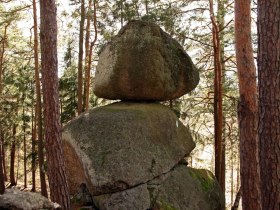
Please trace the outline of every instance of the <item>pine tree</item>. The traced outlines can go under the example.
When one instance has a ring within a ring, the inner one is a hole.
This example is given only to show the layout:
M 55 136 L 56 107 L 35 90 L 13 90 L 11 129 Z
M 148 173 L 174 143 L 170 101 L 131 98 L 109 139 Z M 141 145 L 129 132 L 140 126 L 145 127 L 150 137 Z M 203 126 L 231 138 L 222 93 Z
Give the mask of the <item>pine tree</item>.
M 62 150 L 62 142 L 60 118 L 59 111 L 60 113 L 59 103 L 57 61 L 57 33 L 56 10 L 55 0 L 46 1 L 42 0 L 40 2 L 41 34 L 40 32 L 41 44 L 42 84 L 43 84 L 44 111 L 45 129 L 46 143 L 48 167 L 48 176 L 50 188 L 50 195 L 52 200 L 59 203 L 63 209 L 70 210 L 70 199 L 68 190 L 68 186 L 66 178 L 65 167 Z

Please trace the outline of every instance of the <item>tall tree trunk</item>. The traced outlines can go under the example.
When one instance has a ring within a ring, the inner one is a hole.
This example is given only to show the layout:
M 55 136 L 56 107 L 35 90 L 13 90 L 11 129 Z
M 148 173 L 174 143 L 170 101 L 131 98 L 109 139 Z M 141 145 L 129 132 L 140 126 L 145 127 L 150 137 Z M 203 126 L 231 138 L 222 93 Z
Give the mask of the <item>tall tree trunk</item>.
M 88 106 L 87 101 L 88 101 L 87 96 L 87 90 L 89 86 L 88 86 L 90 78 L 88 78 L 88 70 L 90 71 L 89 67 L 88 69 L 89 61 L 90 41 L 91 17 L 91 12 L 92 0 L 89 0 L 88 3 L 88 9 L 86 15 L 86 28 L 85 45 L 85 68 L 84 85 L 83 103 L 83 105 L 86 112 L 88 110 Z
M 214 74 L 215 72 L 214 81 L 214 123 L 215 145 L 215 175 L 218 181 L 221 186 L 224 192 L 224 186 L 225 180 L 224 182 L 223 163 L 223 141 L 222 137 L 223 129 L 223 123 L 222 100 L 222 71 L 220 49 L 220 45 L 219 30 L 214 13 L 213 4 L 213 0 L 209 0 L 210 6 L 210 11 L 212 26 L 213 45 L 214 55 Z
M 16 145 L 16 131 L 17 127 L 16 124 L 14 124 L 12 129 L 13 137 L 11 144 L 10 157 L 10 186 L 14 186 L 16 185 L 15 172 L 15 161 Z
M 35 117 L 34 114 L 34 105 L 32 108 L 32 117 L 31 121 L 32 125 L 31 124 L 32 132 L 32 137 L 31 141 L 32 147 L 32 158 L 31 162 L 32 176 L 32 187 L 31 191 L 34 192 L 36 192 L 36 154 L 36 139 L 36 111 L 35 112 Z M 38 105 L 35 105 L 35 111 L 36 109 L 36 106 Z
M 257 210 L 261 209 L 260 183 L 259 164 L 259 156 L 258 158 L 259 151 L 257 139 L 257 95 L 256 72 L 254 61 L 251 34 L 251 0 L 235 0 L 235 27 L 236 55 L 239 83 L 239 90 L 240 98 L 238 110 L 240 151 L 240 164 L 241 180 L 242 202 L 242 206 L 244 210 L 251 209 Z
M 3 194 L 4 194 L 5 190 L 5 181 L 4 177 L 3 162 L 3 156 L 2 149 L 4 140 L 3 139 L 3 135 L 1 129 L 0 131 L 0 195 Z
M 43 132 L 43 128 L 42 130 L 43 125 L 42 112 L 41 93 L 41 89 L 39 71 L 39 61 L 38 54 L 39 56 L 38 47 L 38 30 L 37 15 L 37 11 L 36 0 L 33 0 L 33 6 L 34 26 L 34 53 L 35 73 L 36 94 L 36 114 L 37 118 L 36 119 L 37 123 L 38 141 L 38 150 L 39 168 L 40 178 L 41 194 L 46 197 L 48 197 L 47 189 L 45 172 L 44 165 L 44 153 Z M 36 137 L 36 132 L 35 134 L 35 139 Z
M 221 65 L 220 63 L 221 69 L 221 88 L 222 92 L 220 96 L 222 99 L 222 94 L 226 94 L 222 84 L 224 84 L 226 79 L 225 78 L 226 67 L 225 62 L 225 53 L 224 44 L 225 40 L 224 40 L 225 20 L 225 5 L 228 0 L 218 0 L 217 17 L 217 24 L 219 33 L 217 35 L 220 45 L 219 50 L 220 48 L 220 59 Z M 225 161 L 226 149 L 226 137 L 225 133 L 226 131 L 225 127 L 226 123 L 226 119 L 224 115 L 222 114 L 222 147 L 221 168 L 221 185 L 223 192 L 225 192 L 226 186 L 226 181 L 225 183 L 226 177 L 226 165 Z M 221 110 L 219 111 L 222 111 L 222 107 Z
M 26 129 L 25 114 L 25 108 L 23 103 L 23 114 L 22 112 L 23 116 L 23 151 L 24 155 L 23 153 L 24 157 L 23 156 L 24 160 L 24 188 L 27 188 L 27 155 L 26 157 L 27 152 L 26 149 L 27 151 L 26 140 Z M 24 100 L 23 101 L 24 103 Z
M 81 13 L 79 39 L 79 47 L 78 66 L 78 86 L 77 90 L 78 102 L 78 115 L 82 113 L 83 111 L 83 54 L 84 36 L 84 32 L 85 14 L 85 0 L 81 0 Z
M 65 164 L 63 156 L 60 117 L 58 82 L 58 72 L 57 49 L 57 32 L 56 9 L 55 0 L 40 0 L 41 37 L 41 53 L 42 75 L 43 92 L 44 102 L 44 112 L 45 128 L 46 146 L 48 166 L 48 176 L 51 200 L 59 203 L 62 207 L 62 209 L 69 210 L 70 208 L 70 200 L 65 170 Z
M 85 99 L 85 110 L 87 111 L 89 110 L 89 106 L 90 90 L 90 86 L 91 78 L 90 73 L 92 61 L 92 56 L 93 48 L 97 40 L 97 25 L 96 6 L 96 0 L 93 0 L 93 15 L 94 33 L 94 39 L 91 43 L 90 45 L 88 58 L 88 62 L 86 70 L 86 75 L 85 79 L 86 83 Z
M 280 132 L 280 128 L 279 124 L 280 120 L 280 42 L 280 0 L 259 0 L 258 3 L 258 58 L 259 104 L 259 122 L 258 131 L 260 147 L 260 168 L 261 186 L 262 206 L 263 210 L 280 210 Z
M 0 56 L 0 96 L 2 93 L 2 80 L 3 72 L 4 56 L 6 43 L 7 35 L 7 29 L 9 25 L 8 23 L 6 26 L 5 24 L 3 38 L 1 41 Z

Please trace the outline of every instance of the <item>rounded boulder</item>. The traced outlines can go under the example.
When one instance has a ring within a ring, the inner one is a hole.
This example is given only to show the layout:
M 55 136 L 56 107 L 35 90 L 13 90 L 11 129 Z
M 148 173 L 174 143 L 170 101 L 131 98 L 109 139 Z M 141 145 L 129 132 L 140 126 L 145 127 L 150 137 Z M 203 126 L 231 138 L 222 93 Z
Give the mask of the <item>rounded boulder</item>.
M 135 20 L 130 22 L 119 31 L 118 35 L 113 38 L 111 42 L 104 47 L 100 54 L 99 61 L 97 66 L 93 88 L 95 95 L 108 99 L 114 99 L 143 101 L 163 101 L 177 98 L 189 92 L 195 88 L 199 81 L 199 74 L 191 59 L 180 44 L 157 25 L 149 22 Z
M 98 195 L 116 192 L 130 188 L 146 182 L 160 175 L 169 171 L 185 156 L 189 154 L 195 146 L 189 131 L 169 108 L 160 104 L 152 103 L 128 103 L 121 102 L 94 109 L 81 115 L 67 124 L 63 129 L 63 146 L 66 165 L 66 171 L 71 194 L 75 194 L 80 185 L 85 183 L 92 195 Z

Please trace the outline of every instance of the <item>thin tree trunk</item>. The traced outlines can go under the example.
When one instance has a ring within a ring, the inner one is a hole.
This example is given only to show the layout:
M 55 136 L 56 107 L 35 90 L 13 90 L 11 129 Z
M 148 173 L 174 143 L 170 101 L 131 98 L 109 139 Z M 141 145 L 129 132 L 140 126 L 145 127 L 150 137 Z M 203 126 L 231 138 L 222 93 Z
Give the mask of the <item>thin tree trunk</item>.
M 39 56 L 38 47 L 38 30 L 37 15 L 37 11 L 36 0 L 33 0 L 33 5 L 34 25 L 34 53 L 35 73 L 36 97 L 36 114 L 37 118 L 36 119 L 37 123 L 38 141 L 38 150 L 39 168 L 40 178 L 41 194 L 46 197 L 48 197 L 45 172 L 44 165 L 44 152 L 43 131 L 42 107 L 41 98 L 41 89 L 39 71 L 39 61 L 38 54 Z M 36 135 L 35 133 L 35 137 L 36 139 Z
M 262 207 L 263 210 L 280 210 L 280 132 L 280 128 L 279 124 L 280 120 L 280 42 L 280 4 L 279 0 L 258 0 L 258 7 L 258 62 L 259 102 L 259 120 L 258 131 L 260 147 L 260 169 L 261 185 Z
M 85 14 L 85 1 L 83 0 L 81 0 L 81 13 L 80 26 L 79 43 L 79 47 L 78 66 L 78 86 L 77 90 L 78 102 L 78 115 L 82 113 L 83 111 L 83 54 L 84 36 L 84 32 Z
M 3 161 L 2 159 L 3 163 L 3 167 L 4 179 L 6 181 L 8 181 L 8 179 L 6 167 L 6 157 L 5 150 L 4 139 L 4 135 L 2 132 L 3 137 L 2 135 L 3 139 L 2 137 L 2 152 L 1 150 Z
M 226 4 L 228 0 L 218 0 L 217 22 L 217 24 L 219 33 L 217 34 L 218 40 L 219 38 L 218 44 L 220 43 L 219 49 L 220 51 L 220 59 L 221 65 L 220 63 L 221 69 L 221 83 L 220 85 L 222 92 L 220 96 L 222 99 L 222 94 L 226 94 L 225 89 L 224 91 L 223 85 L 225 82 L 225 74 L 226 70 L 225 61 L 225 53 L 224 44 L 225 40 L 224 40 L 225 14 L 225 4 Z M 226 186 L 226 181 L 225 183 L 226 177 L 226 156 L 226 137 L 225 133 L 226 131 L 225 127 L 226 123 L 226 119 L 224 115 L 222 113 L 222 143 L 221 172 L 221 186 L 223 191 L 225 192 Z M 222 112 L 222 107 L 220 111 Z
M 8 23 L 6 26 L 5 24 L 3 38 L 1 41 L 0 57 L 0 96 L 2 93 L 2 80 L 3 72 L 4 56 L 6 43 L 7 35 L 7 29 L 9 25 Z
M 50 196 L 52 201 L 59 203 L 64 210 L 70 210 L 70 200 L 65 170 L 65 165 L 62 148 L 62 143 L 59 102 L 58 81 L 58 72 L 57 49 L 57 32 L 56 9 L 55 0 L 41 0 L 40 3 L 41 31 L 41 53 L 42 75 L 43 92 L 44 102 L 45 135 L 46 139 L 46 145 L 48 168 L 48 177 L 50 189 Z
M 4 139 L 2 130 L 0 130 L 0 194 L 3 194 L 5 191 L 5 178 L 6 174 L 4 170 L 5 170 L 5 165 L 4 160 L 5 162 L 4 155 Z M 0 57 L 0 96 L 2 96 L 2 80 L 3 68 L 4 58 L 5 46 L 7 30 L 8 25 L 6 25 L 4 29 L 4 33 L 3 38 L 1 42 Z
M 242 192 L 240 187 L 238 191 L 239 192 L 237 192 L 235 200 L 233 205 L 231 209 L 232 210 L 238 210 L 239 204 L 240 198 L 241 200 Z M 248 210 L 250 210 L 249 208 Z
M 25 117 L 24 117 L 25 115 L 25 108 L 23 104 L 23 120 L 24 118 L 23 122 L 23 149 L 24 155 L 23 153 L 24 157 L 23 156 L 24 160 L 24 188 L 27 188 L 27 155 L 26 157 L 27 152 L 26 149 L 27 151 L 26 144 L 26 126 Z
M 124 7 L 123 9 L 124 5 L 123 4 L 124 0 L 121 0 L 120 4 L 121 2 L 121 9 L 120 7 L 121 13 L 121 27 L 125 26 L 124 25 L 124 19 L 123 15 L 124 11 L 123 13 Z
M 84 98 L 83 104 L 86 112 L 88 109 L 89 104 L 86 103 L 90 100 L 87 99 L 87 90 L 89 86 L 88 84 L 90 83 L 90 78 L 88 78 L 88 70 L 90 71 L 89 67 L 88 69 L 89 64 L 89 60 L 90 42 L 91 17 L 91 12 L 92 0 L 89 0 L 88 3 L 88 8 L 86 16 L 86 28 L 85 45 L 85 66 L 84 87 L 84 91 L 83 100 Z
M 144 1 L 145 5 L 145 9 L 146 15 L 149 15 L 149 6 L 148 5 L 149 1 L 147 0 Z
M 34 192 L 36 192 L 36 154 L 36 145 L 35 147 L 36 141 L 36 110 L 35 113 L 35 118 L 34 115 L 34 107 L 32 107 L 32 121 L 31 119 L 32 126 L 31 124 L 32 130 L 32 141 L 31 139 L 32 147 L 32 159 L 31 163 L 32 173 L 32 187 L 31 191 Z M 36 104 L 35 106 L 35 111 L 36 109 Z
M 243 209 L 252 209 L 256 210 L 261 209 L 260 183 L 259 164 L 259 159 L 258 157 L 259 151 L 257 139 L 257 95 L 256 72 L 253 55 L 253 51 L 251 35 L 251 14 L 250 0 L 235 0 L 235 29 L 236 51 L 237 68 L 238 72 L 240 100 L 238 110 L 239 131 L 240 145 L 240 164 L 241 180 L 242 202 Z
M 212 26 L 213 45 L 214 55 L 214 69 L 215 73 L 214 82 L 214 122 L 215 144 L 215 175 L 222 188 L 223 191 L 225 191 L 224 186 L 225 181 L 222 179 L 224 179 L 223 170 L 223 141 L 222 137 L 223 129 L 223 123 L 222 100 L 222 69 L 221 62 L 220 47 L 219 30 L 215 17 L 213 7 L 213 0 L 209 0 L 210 6 L 210 11 Z
M 14 124 L 13 127 L 12 131 L 13 135 L 13 138 L 11 143 L 10 160 L 10 186 L 14 186 L 16 185 L 15 174 L 15 160 L 16 144 L 16 124 Z
M 0 195 L 3 194 L 4 194 L 5 190 L 5 181 L 4 177 L 3 162 L 3 152 L 2 154 L 3 148 L 2 150 L 3 144 L 3 135 L 1 129 L 0 132 Z
M 16 178 L 16 184 L 17 186 L 19 175 L 19 168 L 20 162 L 22 159 L 21 160 L 20 155 L 19 148 L 16 149 L 17 153 L 17 163 Z
M 97 40 L 97 25 L 96 6 L 96 0 L 93 0 L 93 16 L 94 30 L 95 34 L 94 35 L 94 40 L 91 42 L 89 52 L 88 60 L 88 64 L 86 70 L 86 90 L 85 95 L 86 99 L 85 104 L 85 110 L 87 111 L 89 110 L 89 106 L 90 90 L 90 86 L 91 78 L 90 73 L 92 61 L 92 56 L 93 48 Z

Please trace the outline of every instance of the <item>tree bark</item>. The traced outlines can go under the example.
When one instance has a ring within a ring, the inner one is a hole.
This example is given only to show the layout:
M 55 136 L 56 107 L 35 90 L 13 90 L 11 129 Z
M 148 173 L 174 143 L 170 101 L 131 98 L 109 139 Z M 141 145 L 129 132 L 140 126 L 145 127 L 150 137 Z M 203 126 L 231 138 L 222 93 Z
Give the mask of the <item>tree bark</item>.
M 32 178 L 32 187 L 31 191 L 34 192 L 36 192 L 36 154 L 35 156 L 36 150 L 36 145 L 35 147 L 36 141 L 36 111 L 34 115 L 34 105 L 32 108 L 32 118 L 31 120 L 32 136 L 31 142 L 32 146 L 32 158 L 31 162 Z M 35 105 L 35 110 L 36 110 L 36 106 L 38 105 Z
M 15 174 L 15 160 L 16 144 L 16 128 L 17 128 L 16 124 L 14 124 L 12 129 L 13 137 L 11 144 L 10 157 L 10 186 L 14 186 L 16 185 Z
M 46 182 L 46 178 L 44 166 L 44 151 L 43 132 L 43 128 L 42 130 L 43 125 L 42 112 L 41 93 L 41 89 L 39 71 L 39 61 L 38 42 L 38 32 L 37 13 L 37 9 L 36 0 L 33 0 L 33 13 L 34 19 L 33 17 L 34 23 L 34 53 L 35 73 L 36 97 L 36 113 L 37 129 L 35 129 L 38 133 L 38 150 L 39 170 L 40 178 L 41 194 L 46 197 L 48 197 L 47 187 Z M 35 134 L 35 139 L 36 137 L 36 132 Z
M 24 160 L 24 188 L 27 188 L 27 152 L 26 137 L 26 129 L 25 114 L 25 109 L 24 104 L 23 105 L 22 103 L 23 109 L 23 114 L 22 112 L 23 116 L 23 144 Z M 23 103 L 24 103 L 24 96 L 23 98 Z
M 86 82 L 85 101 L 85 110 L 87 111 L 89 110 L 89 106 L 90 90 L 90 86 L 91 78 L 90 73 L 92 61 L 92 56 L 93 48 L 97 40 L 97 23 L 96 8 L 97 10 L 96 4 L 96 0 L 93 0 L 93 16 L 94 32 L 95 32 L 94 36 L 94 40 L 91 42 L 89 51 L 88 60 L 88 64 L 86 70 L 86 76 L 85 78 Z
M 222 137 L 223 129 L 223 123 L 222 100 L 222 73 L 220 44 L 219 33 L 219 29 L 215 18 L 213 6 L 213 0 L 209 0 L 210 6 L 210 12 L 212 25 L 212 29 L 214 57 L 214 74 L 215 72 L 214 81 L 214 123 L 215 145 L 215 175 L 218 181 L 221 186 L 223 191 L 225 191 L 224 186 L 225 181 L 222 179 L 224 178 L 223 171 L 223 141 Z
M 61 204 L 62 209 L 69 210 L 70 208 L 70 199 L 68 190 L 68 186 L 66 178 L 64 158 L 63 159 L 62 143 L 59 100 L 58 85 L 58 72 L 57 49 L 57 32 L 56 9 L 55 0 L 40 0 L 40 7 L 41 31 L 40 35 L 41 41 L 41 53 L 42 75 L 44 110 L 45 129 L 47 160 L 48 167 L 47 171 L 50 189 L 50 194 L 51 200 Z
M 7 29 L 9 25 L 10 24 L 6 24 L 4 28 L 3 40 L 2 38 L 1 42 L 0 57 L 0 96 L 2 93 L 2 80 L 3 72 L 4 56 L 6 43 L 7 35 Z
M 280 128 L 279 124 L 280 120 L 280 42 L 280 0 L 258 0 L 258 18 L 257 22 L 258 32 L 258 75 L 259 87 L 258 91 L 259 95 L 259 122 L 258 131 L 260 147 L 260 166 L 261 186 L 262 206 L 263 210 L 280 210 L 280 137 Z
M 225 15 L 225 5 L 228 0 L 218 0 L 217 19 L 217 27 L 219 32 L 217 36 L 219 40 L 218 42 L 220 46 L 218 47 L 220 52 L 220 56 L 221 78 L 221 82 L 220 86 L 221 90 L 222 91 L 220 96 L 222 100 L 222 94 L 227 94 L 224 89 L 223 85 L 225 82 L 225 74 L 226 70 L 225 61 L 225 52 L 224 45 L 225 39 L 224 41 Z M 221 167 L 221 179 L 220 177 L 221 182 L 220 182 L 223 192 L 227 191 L 226 190 L 226 181 L 225 183 L 226 177 L 226 162 L 225 158 L 226 154 L 226 137 L 225 133 L 226 131 L 225 127 L 226 123 L 226 119 L 223 113 L 222 114 L 222 142 L 222 146 Z M 223 100 L 220 112 L 222 112 L 223 106 Z
M 5 180 L 7 180 L 5 168 L 4 148 L 4 139 L 3 135 L 4 135 L 2 130 L 0 130 L 0 194 L 3 194 L 5 191 Z M 4 27 L 4 31 L 3 38 L 1 41 L 0 56 L 0 96 L 2 96 L 2 80 L 3 70 L 4 56 L 6 40 L 7 30 L 8 24 Z
M 84 36 L 84 32 L 85 14 L 85 1 L 83 0 L 81 0 L 81 13 L 80 26 L 79 43 L 79 47 L 78 66 L 78 86 L 77 90 L 78 102 L 78 115 L 82 113 L 83 111 L 83 54 Z
M 260 183 L 259 162 L 259 149 L 257 139 L 257 95 L 256 72 L 254 61 L 251 34 L 251 0 L 235 0 L 235 27 L 236 55 L 239 83 L 239 90 L 240 98 L 238 110 L 239 131 L 240 151 L 240 166 L 241 180 L 242 202 L 242 206 L 244 210 L 248 209 L 248 210 L 252 209 L 257 210 L 261 209 Z
M 88 99 L 89 95 L 87 95 L 89 87 L 90 81 L 90 77 L 88 77 L 88 73 L 90 76 L 89 62 L 90 48 L 90 38 L 91 20 L 91 12 L 92 0 L 89 0 L 88 3 L 88 8 L 86 16 L 86 27 L 85 46 L 85 65 L 84 88 L 84 92 L 83 99 L 84 99 L 83 103 L 85 111 L 87 111 L 89 106 L 89 101 Z M 89 70 L 89 73 L 88 72 Z
M 239 204 L 240 198 L 241 200 L 242 193 L 241 188 L 240 188 L 237 193 L 236 196 L 234 203 L 231 209 L 232 210 L 238 210 Z M 249 208 L 248 210 L 250 210 Z
M 3 162 L 3 156 L 2 149 L 4 140 L 3 139 L 3 135 L 1 129 L 0 131 L 0 195 L 3 194 L 4 194 L 5 190 L 5 181 L 4 177 Z
M 7 181 L 8 181 L 7 171 L 6 166 L 6 156 L 5 152 L 4 137 L 4 133 L 2 133 L 2 140 L 1 138 L 2 142 L 2 152 L 1 150 L 2 156 L 3 166 L 4 180 Z

